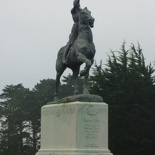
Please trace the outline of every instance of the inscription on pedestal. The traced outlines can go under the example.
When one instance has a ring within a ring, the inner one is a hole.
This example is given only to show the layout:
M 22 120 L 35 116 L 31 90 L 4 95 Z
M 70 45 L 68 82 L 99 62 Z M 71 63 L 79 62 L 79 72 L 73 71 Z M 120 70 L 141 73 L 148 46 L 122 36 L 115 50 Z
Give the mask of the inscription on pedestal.
M 96 148 L 100 147 L 98 145 L 99 132 L 100 128 L 100 122 L 99 120 L 94 118 L 92 119 L 86 119 L 85 117 L 84 122 L 84 126 L 85 142 L 85 147 L 88 148 Z

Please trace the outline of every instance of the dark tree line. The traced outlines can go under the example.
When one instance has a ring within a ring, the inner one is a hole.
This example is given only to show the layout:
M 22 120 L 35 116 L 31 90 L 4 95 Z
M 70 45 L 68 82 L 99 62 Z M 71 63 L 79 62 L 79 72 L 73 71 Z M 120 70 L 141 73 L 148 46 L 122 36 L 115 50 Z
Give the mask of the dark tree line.
M 145 59 L 139 44 L 137 48 L 132 44 L 130 49 L 126 50 L 124 42 L 120 51 L 111 51 L 107 61 L 104 65 L 102 60 L 99 65 L 95 63 L 90 81 L 90 89 L 91 93 L 102 96 L 104 100 L 109 106 L 109 138 L 110 150 L 116 155 L 154 155 L 155 153 L 155 100 L 155 81 L 154 75 L 155 71 L 153 66 L 151 64 L 147 65 L 145 63 Z M 3 92 L 0 96 L 0 155 L 23 155 L 34 155 L 37 151 L 40 145 L 40 121 L 41 115 L 40 110 L 43 105 L 53 100 L 54 96 L 55 80 L 51 79 L 42 80 L 34 86 L 35 87 L 31 90 L 24 88 L 22 84 L 14 85 L 7 85 L 3 90 Z M 63 84 L 60 85 L 59 98 L 61 98 L 73 94 L 73 90 L 71 76 L 69 75 L 63 78 Z M 78 81 L 80 92 L 82 92 L 82 81 L 80 78 Z
M 125 44 L 124 42 L 120 51 L 112 51 L 108 58 L 107 63 L 103 66 L 102 62 L 98 65 L 96 64 L 93 70 L 93 75 L 90 79 L 91 85 L 91 92 L 99 95 L 103 97 L 104 102 L 108 103 L 109 107 L 109 134 L 110 148 L 115 155 L 154 155 L 155 153 L 155 115 L 155 72 L 154 68 L 151 64 L 147 65 L 145 63 L 145 59 L 143 55 L 142 50 L 139 44 L 137 48 L 132 44 L 130 49 L 128 50 L 125 49 Z

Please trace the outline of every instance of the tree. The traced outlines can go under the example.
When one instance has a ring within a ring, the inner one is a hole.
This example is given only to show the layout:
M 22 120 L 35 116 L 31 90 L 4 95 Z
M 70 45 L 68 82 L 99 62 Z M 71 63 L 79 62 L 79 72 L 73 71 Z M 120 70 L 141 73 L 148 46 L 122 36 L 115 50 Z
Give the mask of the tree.
M 153 122 L 155 122 L 155 116 L 154 95 L 155 89 L 154 76 L 154 69 L 151 64 L 147 65 L 145 63 L 145 59 L 139 44 L 137 48 L 132 44 L 130 49 L 128 50 L 125 49 L 125 44 L 124 42 L 120 51 L 111 51 L 111 55 L 109 55 L 107 63 L 103 69 L 102 60 L 99 65 L 96 64 L 93 70 L 93 75 L 90 79 L 90 89 L 93 94 L 97 94 L 103 97 L 104 101 L 109 104 L 109 128 L 110 148 L 114 154 L 119 155 L 142 155 L 155 154 L 154 148 L 155 144 L 154 140 L 155 136 L 155 126 Z
M 28 90 L 24 88 L 21 84 L 19 84 L 14 86 L 12 85 L 6 86 L 4 90 L 3 88 L 3 92 L 0 96 L 0 98 L 3 100 L 0 102 L 1 124 L 2 127 L 0 131 L 1 135 L 1 154 L 10 155 L 13 153 L 11 152 L 16 152 L 16 155 L 20 155 L 23 154 L 24 138 L 29 135 L 24 130 L 24 129 L 26 126 L 27 125 L 23 122 L 25 121 L 24 110 L 22 107 L 22 106 L 25 102 L 26 93 Z

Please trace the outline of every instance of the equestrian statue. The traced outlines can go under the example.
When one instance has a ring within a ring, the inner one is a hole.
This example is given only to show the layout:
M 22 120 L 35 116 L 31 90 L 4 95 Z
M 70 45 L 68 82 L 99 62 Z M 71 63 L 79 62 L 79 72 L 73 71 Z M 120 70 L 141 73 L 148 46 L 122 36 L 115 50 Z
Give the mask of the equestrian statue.
M 94 27 L 94 23 L 95 19 L 91 16 L 91 13 L 86 7 L 83 9 L 80 8 L 80 0 L 74 0 L 73 5 L 71 12 L 73 19 L 74 23 L 69 38 L 69 40 L 66 46 L 62 47 L 58 52 L 56 63 L 56 79 L 55 98 L 55 102 L 58 98 L 58 89 L 60 82 L 60 78 L 66 68 L 70 68 L 71 69 L 73 73 L 72 77 L 74 89 L 74 95 L 79 94 L 78 87 L 76 81 L 78 77 L 78 75 L 86 77 L 85 78 L 85 80 L 83 88 L 83 94 L 89 94 L 87 83 L 90 69 L 94 61 L 95 52 L 96 52 L 94 43 L 93 42 L 93 37 L 91 29 L 92 28 Z M 84 69 L 80 71 L 80 66 L 84 63 L 85 63 L 85 65 Z

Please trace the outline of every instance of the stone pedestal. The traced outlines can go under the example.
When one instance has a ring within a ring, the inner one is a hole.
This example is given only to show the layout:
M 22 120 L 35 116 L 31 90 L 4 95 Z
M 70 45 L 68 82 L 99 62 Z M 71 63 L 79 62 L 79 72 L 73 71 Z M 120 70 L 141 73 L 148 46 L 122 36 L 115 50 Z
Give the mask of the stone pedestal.
M 96 102 L 73 102 L 71 103 L 63 104 L 46 105 L 42 107 L 41 120 L 41 147 L 36 155 L 112 155 L 108 148 L 108 105 L 102 102 L 94 103 Z

